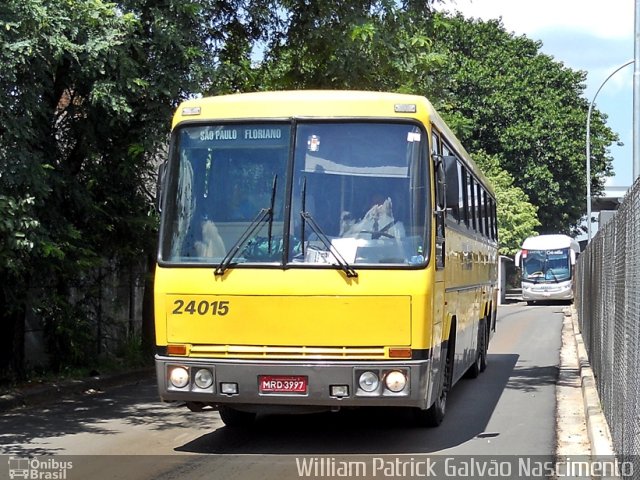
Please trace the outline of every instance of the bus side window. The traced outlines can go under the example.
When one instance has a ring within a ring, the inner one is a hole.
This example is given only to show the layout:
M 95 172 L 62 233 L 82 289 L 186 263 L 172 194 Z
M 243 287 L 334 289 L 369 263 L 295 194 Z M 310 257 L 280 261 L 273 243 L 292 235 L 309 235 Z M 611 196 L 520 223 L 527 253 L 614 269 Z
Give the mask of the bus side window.
M 464 180 L 463 175 L 464 169 L 460 162 L 461 161 L 456 161 L 456 166 L 458 173 L 458 213 L 459 211 L 458 219 L 459 223 L 467 223 L 466 218 L 466 210 L 464 190 Z
M 484 206 L 483 191 L 482 186 L 478 183 L 476 183 L 476 189 L 477 209 L 478 215 L 477 213 L 478 230 L 481 235 L 485 233 L 484 228 Z
M 469 223 L 469 227 L 473 230 L 477 229 L 476 218 L 476 208 L 477 200 L 475 194 L 475 180 L 468 171 L 467 174 L 467 188 L 468 196 L 469 204 L 468 202 Z
M 442 145 L 440 137 L 437 132 L 436 130 L 432 130 L 432 146 L 431 150 L 433 155 L 438 155 L 442 153 Z
M 483 198 L 485 221 L 485 235 L 487 238 L 491 238 L 490 220 L 489 197 L 486 191 L 483 190 Z
M 462 208 L 463 210 L 462 217 L 466 226 L 469 227 L 470 223 L 469 207 L 470 203 L 469 194 L 468 183 L 469 179 L 468 177 L 468 173 L 465 166 L 461 165 L 462 172 L 460 176 L 461 180 L 461 189 L 460 189 L 462 197 Z
M 493 201 L 492 206 L 493 227 L 493 239 L 497 241 L 498 239 L 498 224 L 497 209 L 497 205 L 495 201 Z
M 489 237 L 491 240 L 495 240 L 494 233 L 494 225 L 495 219 L 493 213 L 493 201 L 492 197 L 488 194 L 487 195 L 487 211 L 489 230 Z

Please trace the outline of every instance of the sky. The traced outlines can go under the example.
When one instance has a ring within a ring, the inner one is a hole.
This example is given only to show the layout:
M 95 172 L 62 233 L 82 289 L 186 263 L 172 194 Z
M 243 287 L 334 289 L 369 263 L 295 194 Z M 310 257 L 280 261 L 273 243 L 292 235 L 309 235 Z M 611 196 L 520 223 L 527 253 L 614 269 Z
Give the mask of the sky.
M 619 67 L 634 58 L 634 0 L 628 0 L 526 0 L 448 0 L 438 9 L 453 12 L 458 11 L 468 18 L 492 19 L 501 18 L 505 29 L 509 32 L 542 42 L 541 51 L 570 69 L 587 71 L 587 87 L 584 94 L 589 103 L 607 77 Z M 612 145 L 609 150 L 613 158 L 614 176 L 607 180 L 607 185 L 625 187 L 632 184 L 633 170 L 632 160 L 633 92 L 633 65 L 629 65 L 618 72 L 605 83 L 596 98 L 595 108 L 608 115 L 607 125 L 619 135 L 624 147 Z

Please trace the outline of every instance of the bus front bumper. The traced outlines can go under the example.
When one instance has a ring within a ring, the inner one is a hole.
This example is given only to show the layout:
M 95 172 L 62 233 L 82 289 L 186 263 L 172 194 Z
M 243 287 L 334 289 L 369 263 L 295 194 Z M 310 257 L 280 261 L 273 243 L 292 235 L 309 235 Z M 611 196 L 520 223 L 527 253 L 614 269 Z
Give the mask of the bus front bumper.
M 573 292 L 571 282 L 564 282 L 560 283 L 546 284 L 522 283 L 522 292 L 523 300 L 528 301 L 564 300 L 573 300 Z
M 227 405 L 259 411 L 260 407 L 278 406 L 323 407 L 327 410 L 350 406 L 396 406 L 426 408 L 432 402 L 428 397 L 431 370 L 430 366 L 431 360 L 391 361 L 268 361 L 169 357 L 156 355 L 156 368 L 159 396 L 165 401 L 182 401 L 208 405 Z M 399 390 L 402 378 L 396 373 L 389 377 L 390 372 L 400 372 L 406 380 L 405 386 Z

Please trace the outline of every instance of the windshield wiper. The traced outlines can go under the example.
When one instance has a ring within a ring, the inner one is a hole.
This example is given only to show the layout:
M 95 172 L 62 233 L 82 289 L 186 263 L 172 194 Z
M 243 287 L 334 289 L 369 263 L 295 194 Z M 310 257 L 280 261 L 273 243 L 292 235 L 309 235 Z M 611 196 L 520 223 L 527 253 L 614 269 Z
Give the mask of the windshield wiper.
M 276 194 L 277 186 L 277 173 L 273 180 L 271 196 L 270 203 L 270 211 L 268 229 L 268 253 L 271 254 L 273 249 L 271 247 L 272 243 L 272 232 L 274 213 L 275 198 Z
M 332 245 L 330 241 L 313 218 L 309 212 L 301 211 L 300 214 L 303 220 L 303 224 L 308 223 L 311 228 L 318 237 L 325 247 L 332 255 L 336 260 L 338 264 L 348 277 L 357 277 L 358 273 L 353 268 L 342 256 L 336 248 Z
M 214 272 L 215 275 L 223 275 L 226 270 L 229 266 L 232 260 L 236 255 L 240 249 L 255 232 L 265 220 L 267 217 L 271 216 L 271 209 L 266 208 L 262 208 L 254 218 L 239 238 L 229 250 L 217 267 Z
M 301 245 L 301 249 L 302 257 L 305 258 L 305 224 L 306 224 L 304 216 L 303 217 L 302 212 L 306 212 L 306 185 L 307 187 L 306 175 L 303 180 L 302 192 L 301 195 L 302 199 L 301 210 L 302 221 L 301 228 L 301 236 L 302 240 Z
M 214 271 L 215 276 L 223 275 L 240 249 L 268 217 L 269 220 L 268 231 L 268 247 L 269 253 L 271 253 L 272 233 L 273 216 L 276 190 L 277 186 L 277 175 L 275 175 L 273 182 L 271 200 L 269 208 L 262 208 L 247 227 L 239 238 L 232 246 Z

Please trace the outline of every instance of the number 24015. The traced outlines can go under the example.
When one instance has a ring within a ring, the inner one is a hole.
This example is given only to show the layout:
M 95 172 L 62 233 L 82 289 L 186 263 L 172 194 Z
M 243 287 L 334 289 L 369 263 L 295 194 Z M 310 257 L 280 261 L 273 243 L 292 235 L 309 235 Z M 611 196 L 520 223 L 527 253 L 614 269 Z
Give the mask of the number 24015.
M 229 314 L 230 302 L 228 301 L 211 301 L 211 302 L 204 300 L 197 302 L 194 300 L 187 302 L 181 299 L 178 299 L 173 302 L 174 308 L 171 314 L 176 315 L 190 314 L 188 315 L 214 315 L 223 316 Z

